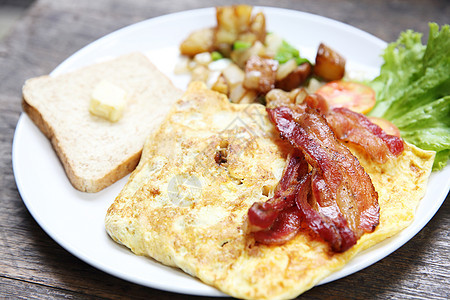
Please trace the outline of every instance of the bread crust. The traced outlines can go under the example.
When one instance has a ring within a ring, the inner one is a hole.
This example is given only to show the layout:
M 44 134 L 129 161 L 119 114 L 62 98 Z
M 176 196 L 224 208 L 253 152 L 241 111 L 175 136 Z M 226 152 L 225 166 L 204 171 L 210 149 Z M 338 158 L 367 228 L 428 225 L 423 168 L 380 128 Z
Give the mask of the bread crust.
M 66 154 L 60 145 L 53 128 L 43 117 L 41 113 L 27 102 L 24 95 L 22 99 L 22 107 L 24 111 L 41 131 L 50 141 L 53 148 L 62 164 L 72 186 L 78 190 L 85 192 L 94 193 L 102 190 L 127 175 L 135 169 L 140 159 L 143 150 L 137 152 L 117 166 L 101 178 L 95 179 L 86 179 L 80 176 L 78 176 L 72 167 Z
M 125 176 L 135 169 L 140 159 L 145 138 L 158 123 L 181 93 L 142 53 L 132 53 L 60 76 L 64 77 L 41 76 L 27 80 L 23 86 L 22 109 L 50 141 L 73 187 L 84 192 L 95 193 L 107 187 Z M 113 123 L 89 114 L 87 108 L 89 104 L 91 91 L 103 77 L 109 78 L 115 82 L 129 88 L 132 95 L 129 105 L 130 112 L 118 123 Z M 73 96 L 74 88 L 77 94 Z M 56 87 L 55 80 L 59 80 Z

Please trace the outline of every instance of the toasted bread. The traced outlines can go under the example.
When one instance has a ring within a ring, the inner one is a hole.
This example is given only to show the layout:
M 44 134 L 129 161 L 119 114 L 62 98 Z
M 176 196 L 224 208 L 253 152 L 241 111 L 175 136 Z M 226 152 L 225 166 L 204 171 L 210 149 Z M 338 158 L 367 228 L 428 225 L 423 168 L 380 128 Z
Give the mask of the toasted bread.
M 72 185 L 78 190 L 88 192 L 97 192 L 112 184 L 132 171 L 136 166 L 140 158 L 145 139 L 155 127 L 159 125 L 173 102 L 177 100 L 181 93 L 164 74 L 153 65 L 146 56 L 140 53 L 132 53 L 107 61 L 88 66 L 75 71 L 57 76 L 42 76 L 27 80 L 23 87 L 23 109 L 50 141 L 60 160 Z M 112 122 L 89 113 L 90 98 L 94 89 L 103 79 L 127 91 L 127 104 L 122 116 L 117 122 Z

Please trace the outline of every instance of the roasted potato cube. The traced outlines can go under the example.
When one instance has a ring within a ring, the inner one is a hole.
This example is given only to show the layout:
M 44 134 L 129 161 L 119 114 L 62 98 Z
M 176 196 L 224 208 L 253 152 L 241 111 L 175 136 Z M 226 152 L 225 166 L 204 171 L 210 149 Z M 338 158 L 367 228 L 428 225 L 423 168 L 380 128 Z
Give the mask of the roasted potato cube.
M 220 75 L 217 80 L 212 86 L 211 89 L 215 91 L 219 92 L 228 96 L 229 92 L 229 87 L 225 78 L 223 75 Z
M 275 86 L 278 88 L 288 91 L 289 91 L 298 87 L 311 75 L 312 71 L 311 65 L 308 63 L 303 63 L 295 68 L 294 70 L 281 80 L 276 82 Z
M 277 70 L 278 66 L 278 62 L 272 59 L 268 59 L 262 58 L 258 56 L 251 56 L 247 61 L 245 68 L 244 87 L 248 89 L 252 89 L 264 94 L 268 92 L 275 87 L 276 75 Z
M 209 75 L 209 71 L 208 68 L 202 65 L 198 65 L 192 70 L 191 75 L 191 81 L 200 81 L 206 83 Z
M 298 88 L 288 92 L 275 88 L 266 94 L 266 106 L 270 108 L 274 108 L 280 106 L 284 106 L 294 104 L 298 104 L 302 103 L 304 99 L 309 95 L 304 88 Z
M 244 68 L 248 59 L 252 56 L 262 56 L 264 53 L 264 47 L 262 43 L 258 41 L 256 41 L 250 48 L 243 50 L 236 50 L 232 51 L 230 57 L 239 67 Z
M 308 84 L 305 88 L 306 88 L 307 92 L 311 94 L 314 93 L 321 87 L 325 84 L 323 81 L 319 81 L 319 80 L 313 77 L 309 79 Z
M 246 94 L 247 90 L 243 87 L 242 83 L 238 83 L 230 86 L 230 91 L 229 98 L 231 102 L 236 103 L 240 103 L 240 102 L 242 98 Z
M 213 49 L 214 39 L 214 28 L 206 28 L 204 29 L 198 30 L 191 33 L 186 40 L 183 41 L 180 46 L 180 50 L 181 54 L 193 57 L 197 54 L 204 52 L 208 52 Z
M 245 33 L 240 33 L 237 39 L 240 41 L 248 43 L 252 45 L 258 40 L 255 34 L 251 32 L 243 32 Z
M 235 64 L 231 64 L 223 70 L 222 73 L 224 77 L 229 85 L 230 86 L 234 85 L 238 83 L 242 83 L 244 81 L 245 75 L 244 71 L 241 69 Z
M 279 81 L 285 78 L 297 68 L 297 63 L 295 59 L 291 59 L 286 62 L 281 64 L 280 64 L 277 70 L 276 80 Z
M 265 49 L 265 56 L 274 58 L 276 54 L 280 48 L 283 42 L 283 38 L 275 33 L 271 33 L 271 34 L 266 35 L 265 42 L 264 41 Z
M 295 97 L 293 100 L 289 93 L 284 91 L 280 89 L 273 89 L 267 93 L 265 99 L 266 97 L 266 106 L 269 108 L 274 108 L 276 107 L 290 105 L 295 103 Z
M 236 17 L 236 26 L 238 30 L 238 32 L 243 32 L 248 30 L 250 23 L 252 15 L 252 6 L 248 5 L 237 5 L 233 7 L 234 9 L 234 13 Z
M 237 33 L 233 30 L 227 30 L 222 28 L 218 28 L 216 31 L 215 36 L 215 44 L 218 48 L 219 46 L 217 45 L 224 45 L 222 44 L 228 45 L 232 45 L 237 38 L 238 37 Z
M 315 61 L 314 73 L 325 80 L 330 81 L 342 79 L 345 73 L 345 64 L 346 62 L 344 58 L 332 49 L 325 45 L 322 42 L 319 46 L 316 56 Z
M 251 22 L 250 31 L 255 34 L 256 38 L 263 43 L 265 40 L 267 32 L 266 31 L 266 26 L 265 17 L 263 13 L 259 11 L 254 17 Z
M 216 13 L 217 25 L 215 35 L 215 44 L 232 44 L 237 38 L 239 31 L 237 19 L 237 15 L 235 13 L 235 6 L 224 6 L 216 8 Z
M 248 104 L 256 102 L 257 97 L 258 95 L 256 91 L 252 90 L 247 90 L 243 97 L 241 98 L 239 103 L 242 104 Z
M 298 88 L 291 91 L 290 94 L 293 98 L 295 95 L 295 103 L 297 104 L 301 104 L 309 94 L 305 88 Z
M 216 14 L 217 24 L 214 35 L 214 47 L 226 56 L 231 52 L 233 43 L 239 40 L 240 41 L 248 42 L 252 44 L 256 41 L 264 42 L 266 33 L 265 24 L 265 19 L 263 14 L 259 13 L 252 17 L 252 11 L 253 7 L 248 5 L 234 5 L 232 6 L 224 6 L 216 8 Z
M 196 54 L 193 59 L 194 62 L 198 64 L 207 66 L 212 62 L 212 58 L 211 53 L 207 52 L 201 52 L 203 53 Z

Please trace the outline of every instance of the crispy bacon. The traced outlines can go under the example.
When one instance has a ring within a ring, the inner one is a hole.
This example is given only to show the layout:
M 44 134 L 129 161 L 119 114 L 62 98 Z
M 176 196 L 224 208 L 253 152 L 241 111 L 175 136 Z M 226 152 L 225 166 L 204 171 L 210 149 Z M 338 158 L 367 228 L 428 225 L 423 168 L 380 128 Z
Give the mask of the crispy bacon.
M 297 206 L 300 210 L 301 215 L 304 221 L 313 231 L 317 233 L 327 242 L 331 245 L 333 250 L 337 252 L 341 252 L 346 250 L 356 243 L 356 237 L 353 231 L 348 227 L 345 219 L 340 214 L 335 220 L 331 220 L 313 208 L 313 206 L 309 203 L 307 198 L 300 194 L 296 199 Z
M 295 152 L 289 158 L 282 177 L 275 190 L 274 197 L 265 203 L 255 203 L 250 209 L 248 214 L 250 226 L 256 241 L 266 244 L 282 244 L 291 239 L 303 228 L 308 228 L 328 244 L 334 252 L 342 252 L 354 245 L 364 232 L 372 232 L 379 223 L 379 213 L 378 196 L 368 175 L 346 146 L 339 141 L 339 139 L 361 145 L 376 161 L 384 161 L 391 155 L 397 155 L 403 151 L 403 140 L 384 133 L 377 125 L 370 122 L 365 116 L 343 108 L 337 108 L 330 110 L 324 99 L 317 95 L 309 95 L 301 105 L 288 104 L 284 106 L 267 108 L 269 117 L 276 127 L 282 137 L 290 142 Z M 309 165 L 312 171 L 307 171 Z
M 302 213 L 296 204 L 299 198 L 306 199 L 310 193 L 311 188 L 310 173 L 308 173 L 308 166 L 301 152 L 296 151 L 297 155 L 292 155 L 284 171 L 283 176 L 275 191 L 275 196 L 264 204 L 269 204 L 263 207 L 258 205 L 253 205 L 249 211 L 249 221 L 252 223 L 251 215 L 257 211 L 259 212 L 268 210 L 272 212 L 276 211 L 276 218 L 270 218 L 271 224 L 261 230 L 257 230 L 254 234 L 255 241 L 265 244 L 282 244 L 293 238 L 301 228 Z M 289 186 L 285 185 L 288 183 L 292 193 L 287 193 L 282 190 Z
M 392 155 L 397 156 L 403 152 L 404 148 L 404 144 L 401 138 L 387 134 L 377 125 L 371 122 L 367 117 L 362 114 L 354 112 L 344 107 L 336 107 L 327 114 L 326 118 L 331 128 L 339 139 L 353 143 L 363 147 L 368 154 L 375 160 L 380 163 L 385 163 L 388 158 Z
M 292 239 L 299 231 L 301 226 L 301 216 L 299 210 L 296 206 L 290 206 L 279 212 L 279 213 L 270 228 L 266 230 L 256 231 L 254 234 L 255 241 L 264 244 L 277 245 L 281 245 Z
M 339 252 L 344 251 L 351 247 L 363 233 L 373 231 L 379 222 L 379 209 L 376 192 L 369 177 L 357 160 L 346 147 L 338 141 L 322 116 L 314 109 L 305 104 L 296 106 L 294 110 L 288 107 L 279 107 L 268 110 L 269 116 L 283 138 L 287 139 L 295 148 L 301 150 L 305 156 L 306 161 L 313 167 L 311 185 L 312 195 L 309 206 L 304 204 L 308 201 L 295 201 L 310 228 L 328 242 L 334 251 Z
M 296 196 L 300 187 L 299 179 L 308 172 L 308 165 L 305 160 L 303 154 L 299 151 L 295 151 L 289 155 L 281 180 L 276 187 L 272 198 L 265 202 L 257 202 L 253 204 L 248 213 L 248 216 L 251 227 L 250 231 L 254 232 L 269 229 L 274 223 L 280 213 L 284 210 L 294 206 Z
M 319 94 L 310 94 L 308 95 L 307 95 L 304 101 L 309 107 L 317 109 L 321 114 L 326 115 L 329 113 L 330 108 L 327 101 L 326 101 L 324 97 Z
M 364 115 L 353 111 L 344 107 L 336 107 L 330 110 L 324 98 L 317 94 L 312 94 L 307 97 L 305 101 L 309 106 L 317 109 L 326 116 L 326 120 L 338 139 L 358 145 L 364 149 L 371 158 L 380 163 L 385 163 L 387 159 L 393 155 L 397 156 L 403 152 L 404 148 L 404 144 L 402 139 L 396 136 L 390 135 L 386 133 L 377 125 L 373 123 Z

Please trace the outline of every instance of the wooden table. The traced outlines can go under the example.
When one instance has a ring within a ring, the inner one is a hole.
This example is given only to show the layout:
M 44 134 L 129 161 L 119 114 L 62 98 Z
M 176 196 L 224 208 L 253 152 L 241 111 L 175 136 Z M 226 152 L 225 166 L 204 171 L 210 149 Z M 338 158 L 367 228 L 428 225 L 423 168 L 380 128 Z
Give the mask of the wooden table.
M 125 298 L 148 299 L 193 299 L 198 297 L 174 294 L 148 288 L 124 281 L 99 271 L 70 254 L 50 238 L 37 224 L 24 206 L 14 180 L 11 159 L 11 148 L 15 127 L 21 111 L 21 87 L 25 79 L 48 73 L 62 61 L 80 48 L 106 34 L 127 25 L 149 18 L 173 12 L 203 7 L 229 4 L 233 1 L 205 1 L 201 0 L 181 1 L 148 1 L 68 0 L 64 1 L 38 0 L 27 12 L 7 38 L 0 43 L 0 168 L 2 172 L 0 179 L 0 298 L 35 298 L 39 299 L 68 297 L 77 299 L 96 298 L 121 299 Z M 427 226 L 409 242 L 394 253 L 377 263 L 361 271 L 340 280 L 314 288 L 302 295 L 306 299 L 339 299 L 343 298 L 364 299 L 450 299 L 450 252 L 449 248 L 450 204 L 448 199 Z M 428 1 L 386 0 L 379 1 L 363 0 L 351 0 L 264 1 L 246 1 L 254 5 L 276 6 L 310 12 L 339 20 L 369 32 L 387 41 L 394 41 L 400 32 L 408 28 L 423 32 L 428 30 L 427 21 L 434 21 L 440 24 L 450 23 L 450 2 L 437 0 Z

